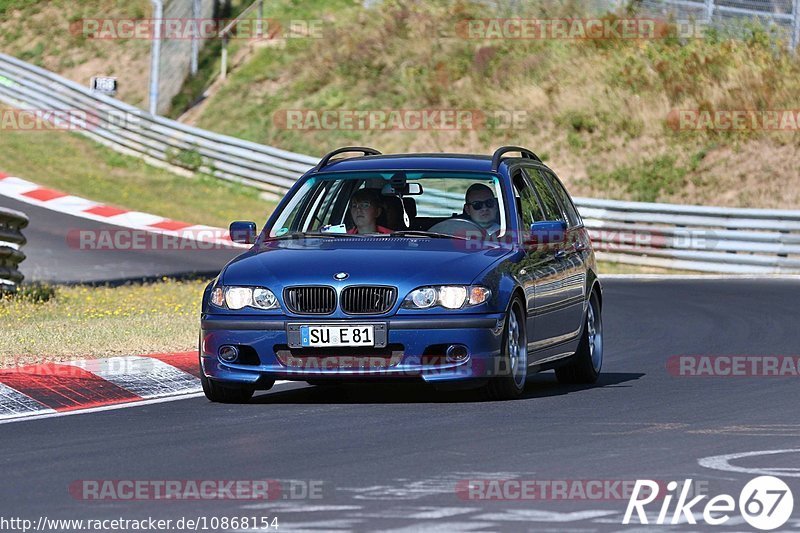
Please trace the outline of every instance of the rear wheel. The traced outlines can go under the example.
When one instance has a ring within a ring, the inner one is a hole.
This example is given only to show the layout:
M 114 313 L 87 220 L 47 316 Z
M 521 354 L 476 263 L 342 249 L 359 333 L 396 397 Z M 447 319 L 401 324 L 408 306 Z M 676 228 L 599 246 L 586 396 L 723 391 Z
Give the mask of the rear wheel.
M 577 351 L 567 364 L 555 369 L 556 377 L 560 383 L 569 384 L 591 384 L 596 382 L 601 370 L 603 359 L 603 333 L 601 313 L 598 299 L 596 293 L 592 293 L 587 308 L 584 330 Z
M 512 301 L 507 314 L 503 338 L 503 346 L 498 368 L 499 375 L 490 379 L 484 390 L 488 398 L 494 400 L 509 400 L 519 398 L 524 390 L 527 377 L 527 339 L 525 323 L 525 314 L 521 300 L 516 296 Z
M 221 403 L 247 403 L 253 396 L 255 388 L 251 386 L 233 385 L 223 385 L 207 378 L 201 370 L 201 382 L 204 393 L 209 401 Z

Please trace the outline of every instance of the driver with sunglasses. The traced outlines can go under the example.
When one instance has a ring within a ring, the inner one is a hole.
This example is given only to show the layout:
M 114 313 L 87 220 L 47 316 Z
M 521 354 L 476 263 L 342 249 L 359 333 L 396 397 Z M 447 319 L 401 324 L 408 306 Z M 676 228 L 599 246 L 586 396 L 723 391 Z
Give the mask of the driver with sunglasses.
M 474 222 L 483 228 L 487 234 L 491 235 L 499 231 L 501 225 L 497 222 L 498 208 L 498 202 L 489 186 L 478 183 L 470 186 L 466 191 L 465 198 L 464 213 Z

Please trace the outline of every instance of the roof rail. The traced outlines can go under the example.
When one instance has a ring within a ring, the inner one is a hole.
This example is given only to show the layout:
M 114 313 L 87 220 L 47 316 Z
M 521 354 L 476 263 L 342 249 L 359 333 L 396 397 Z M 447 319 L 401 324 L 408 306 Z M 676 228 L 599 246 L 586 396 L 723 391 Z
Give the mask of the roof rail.
M 381 155 L 380 151 L 367 147 L 348 146 L 350 147 L 343 147 L 335 150 L 325 155 L 314 169 L 316 172 L 328 165 L 332 157 L 342 153 L 353 152 L 360 152 L 365 155 Z
M 540 162 L 543 162 L 535 153 L 525 148 L 514 146 L 504 146 L 497 149 L 492 156 L 492 171 L 497 171 L 501 161 L 501 157 L 508 152 L 519 152 L 523 158 L 525 158 Z

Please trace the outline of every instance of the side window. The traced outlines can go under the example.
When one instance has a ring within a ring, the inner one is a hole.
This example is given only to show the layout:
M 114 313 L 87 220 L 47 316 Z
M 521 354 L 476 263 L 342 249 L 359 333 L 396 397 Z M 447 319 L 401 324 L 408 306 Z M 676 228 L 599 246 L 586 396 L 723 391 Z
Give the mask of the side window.
M 308 202 L 308 195 L 317 193 L 311 190 L 319 187 L 319 183 L 315 178 L 311 178 L 303 184 L 299 190 L 293 195 L 289 202 L 283 210 L 270 231 L 270 236 L 273 237 L 281 235 L 286 232 L 292 230 L 297 230 L 302 218 L 302 213 Z
M 518 170 L 514 174 L 512 179 L 514 186 L 515 197 L 517 204 L 517 209 L 519 213 L 522 231 L 527 231 L 531 224 L 535 222 L 544 220 L 544 216 L 540 205 L 529 184 L 523 175 L 522 171 Z
M 334 183 L 327 192 L 327 196 L 321 205 L 317 218 L 321 223 L 320 228 L 326 224 L 333 224 L 338 223 L 340 217 L 337 217 L 338 213 L 336 211 L 337 206 L 343 202 L 342 196 L 347 184 L 347 180 L 341 180 Z
M 541 202 L 544 214 L 546 220 L 562 220 L 566 221 L 563 215 L 559 204 L 552 191 L 543 177 L 536 168 L 528 167 L 526 170 L 531 183 L 538 197 Z
M 542 172 L 545 176 L 551 187 L 560 201 L 570 226 L 571 227 L 579 226 L 583 224 L 582 220 L 575 206 L 563 185 L 557 177 L 552 172 Z
M 302 231 L 307 231 L 312 228 L 318 230 L 325 224 L 329 222 L 330 211 L 333 205 L 334 201 L 338 196 L 339 192 L 342 188 L 344 181 L 339 181 L 321 182 L 321 186 L 317 192 L 315 192 L 315 197 L 312 204 L 309 209 L 309 213 L 306 217 L 305 224 Z

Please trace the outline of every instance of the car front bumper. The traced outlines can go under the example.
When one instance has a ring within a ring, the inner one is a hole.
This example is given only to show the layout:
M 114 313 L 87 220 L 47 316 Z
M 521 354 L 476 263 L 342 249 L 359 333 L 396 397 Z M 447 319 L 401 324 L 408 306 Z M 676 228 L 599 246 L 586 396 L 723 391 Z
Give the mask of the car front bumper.
M 465 382 L 497 375 L 505 317 L 503 313 L 475 315 L 461 315 L 395 316 L 388 318 L 321 319 L 317 318 L 257 317 L 202 315 L 200 357 L 202 370 L 207 377 L 217 381 L 258 386 L 259 382 L 274 380 L 340 380 L 345 381 L 399 379 L 421 379 L 427 382 Z M 291 349 L 288 344 L 288 329 L 289 325 L 341 324 L 346 325 L 382 324 L 386 326 L 386 347 L 381 349 L 361 348 Z M 236 346 L 240 354 L 239 360 L 229 363 L 217 357 L 221 346 Z M 452 345 L 464 345 L 469 353 L 462 361 L 447 358 L 446 348 Z

